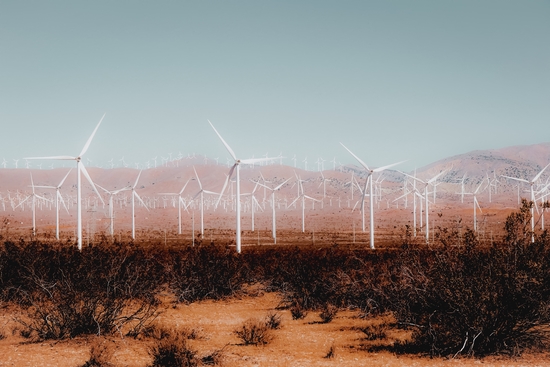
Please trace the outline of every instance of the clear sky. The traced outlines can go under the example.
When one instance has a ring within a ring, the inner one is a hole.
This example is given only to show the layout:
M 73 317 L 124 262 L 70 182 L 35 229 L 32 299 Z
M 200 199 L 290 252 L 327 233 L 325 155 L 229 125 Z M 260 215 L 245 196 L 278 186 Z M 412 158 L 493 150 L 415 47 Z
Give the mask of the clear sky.
M 289 166 L 294 154 L 300 162 L 307 156 L 309 168 L 318 157 L 350 164 L 356 161 L 339 145 L 341 141 L 370 165 L 379 166 L 406 159 L 411 160 L 400 168 L 412 169 L 446 157 L 477 149 L 488 149 L 550 141 L 550 1 L 463 0 L 405 1 L 136 1 L 42 1 L 8 0 L 0 2 L 0 163 L 4 157 L 13 168 L 13 159 L 45 155 L 77 155 L 102 115 L 107 114 L 86 156 L 95 164 L 106 166 L 109 159 L 143 163 L 152 157 L 194 153 L 226 160 L 227 152 L 206 121 L 210 119 L 238 156 L 245 158 L 283 154 Z

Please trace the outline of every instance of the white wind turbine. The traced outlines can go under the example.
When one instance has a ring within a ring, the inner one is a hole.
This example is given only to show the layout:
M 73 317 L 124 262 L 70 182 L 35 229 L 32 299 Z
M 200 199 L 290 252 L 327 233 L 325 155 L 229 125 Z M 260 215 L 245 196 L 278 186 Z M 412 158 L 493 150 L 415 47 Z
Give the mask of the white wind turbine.
M 78 249 L 82 250 L 82 206 L 81 193 L 82 189 L 81 178 L 81 172 L 86 177 L 95 192 L 102 202 L 103 204 L 103 200 L 82 162 L 82 158 L 88 149 L 95 134 L 106 114 L 104 114 L 88 139 L 85 145 L 79 155 L 75 157 L 73 156 L 59 156 L 37 157 L 31 157 L 25 159 L 37 159 L 60 160 L 72 160 L 76 161 L 77 167 L 77 241 Z
M 222 189 L 217 204 L 219 202 L 232 175 L 235 170 L 236 172 L 236 240 L 236 249 L 239 254 L 241 251 L 241 221 L 240 214 L 241 216 L 240 197 L 240 164 L 252 164 L 270 161 L 275 158 L 269 158 L 245 159 L 239 160 L 231 148 L 225 141 L 214 127 L 210 121 L 208 121 L 210 125 L 218 136 L 230 154 L 234 161 L 233 165 L 230 169 L 229 173 Z
M 290 179 L 291 178 L 289 178 L 274 188 L 271 188 L 267 186 L 260 183 L 259 184 L 259 185 L 272 191 L 271 197 L 272 207 L 272 234 L 274 241 L 275 245 L 276 243 L 276 221 L 275 200 L 275 192 L 280 190 L 283 185 L 287 183 Z
M 194 166 L 193 165 L 193 169 L 195 173 L 195 177 L 197 182 L 199 186 L 199 192 L 197 192 L 189 202 L 188 206 L 189 205 L 200 195 L 200 215 L 201 231 L 201 235 L 204 235 L 204 194 L 218 195 L 218 193 L 206 190 L 202 187 L 202 184 L 196 170 Z
M 401 173 L 423 184 L 424 184 L 424 192 L 422 195 L 418 192 L 415 193 L 425 200 L 425 208 L 426 242 L 427 244 L 429 241 L 429 204 L 428 191 L 428 187 L 431 183 L 433 185 L 436 180 L 443 174 L 447 172 L 444 170 L 437 174 L 437 175 L 426 181 L 420 179 L 415 176 L 412 176 L 402 172 Z M 421 207 L 422 212 L 422 206 Z M 416 186 L 415 189 L 416 191 Z M 421 225 L 422 227 L 422 222 Z
M 16 208 L 19 206 L 23 205 L 29 198 L 32 198 L 32 236 L 34 237 L 36 234 L 36 198 L 38 198 L 44 200 L 49 200 L 35 193 L 35 188 L 32 176 L 32 172 L 31 171 L 30 176 L 31 180 L 32 194 L 30 195 L 18 204 Z
M 535 225 L 534 218 L 534 207 L 536 204 L 534 186 L 542 174 L 550 164 L 550 163 L 542 169 L 533 179 L 529 181 L 524 179 L 507 176 L 502 175 L 504 176 L 503 177 L 517 181 L 522 182 L 528 183 L 530 186 L 530 199 L 533 204 L 531 208 L 531 216 L 532 238 L 532 242 L 534 242 L 534 229 Z
M 181 190 L 177 193 L 160 193 L 159 195 L 177 196 L 178 198 L 178 234 L 182 235 L 182 229 L 181 212 L 182 206 L 183 204 L 185 210 L 187 210 L 183 199 L 181 195 L 185 189 L 190 180 L 187 180 L 187 181 Z
M 305 232 L 305 199 L 308 199 L 314 201 L 320 202 L 320 200 L 314 198 L 307 195 L 305 195 L 304 189 L 302 184 L 303 180 L 295 173 L 297 181 L 298 181 L 298 186 L 299 194 L 295 200 L 291 202 L 292 203 L 288 206 L 291 206 L 295 203 L 300 199 L 301 199 L 302 207 L 302 232 Z
M 476 189 L 473 194 L 474 218 L 474 232 L 477 232 L 477 211 L 476 207 L 479 208 L 480 212 L 482 212 L 482 211 L 477 199 L 477 194 L 483 183 L 483 180 L 478 187 Z
M 251 200 L 250 204 L 251 210 L 251 231 L 254 232 L 255 230 L 255 208 L 257 207 L 261 210 L 263 211 L 263 209 L 258 201 L 255 196 L 255 193 L 259 185 L 259 183 L 257 182 L 251 181 L 255 183 L 255 187 L 253 189 L 250 193 L 242 193 L 241 196 L 251 196 Z
M 110 235 L 113 236 L 114 234 L 114 211 L 113 196 L 123 191 L 129 190 L 132 189 L 128 186 L 117 190 L 110 191 L 97 184 L 96 186 L 97 186 L 103 190 L 108 194 L 109 194 L 109 205 L 110 227 Z
M 140 169 L 140 171 L 134 185 L 129 189 L 132 191 L 132 239 L 135 239 L 135 198 L 137 198 L 145 208 L 149 211 L 148 207 L 135 190 L 142 172 Z
M 406 161 L 399 162 L 388 165 L 374 169 L 370 169 L 362 160 L 347 148 L 344 144 L 340 143 L 366 170 L 368 174 L 365 182 L 365 186 L 363 192 L 365 194 L 367 189 L 367 185 L 370 181 L 369 189 L 370 213 L 370 248 L 373 249 L 375 248 L 374 243 L 374 211 L 373 200 L 372 175 L 376 172 L 380 172 L 397 165 L 402 163 Z M 364 212 L 364 199 L 365 195 L 363 193 L 361 208 Z M 365 224 L 363 219 L 363 233 L 365 230 Z
M 57 186 L 34 186 L 38 188 L 42 188 L 55 189 L 56 191 L 56 200 L 55 204 L 56 208 L 56 239 L 59 240 L 59 201 L 61 201 L 67 212 L 68 214 L 68 210 L 66 206 L 63 198 L 60 192 L 61 187 L 72 170 L 71 168 Z

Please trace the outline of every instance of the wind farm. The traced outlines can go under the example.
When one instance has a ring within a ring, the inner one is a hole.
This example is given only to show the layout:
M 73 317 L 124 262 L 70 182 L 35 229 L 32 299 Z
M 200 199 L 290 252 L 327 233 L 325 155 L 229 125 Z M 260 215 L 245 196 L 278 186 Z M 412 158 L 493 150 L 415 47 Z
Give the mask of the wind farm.
M 82 185 L 72 170 L 60 168 L 0 168 L 0 192 L 3 202 L 0 213 L 9 219 L 10 233 L 38 238 L 74 239 L 80 248 L 82 239 L 93 241 L 103 235 L 116 239 L 140 237 L 148 241 L 163 239 L 173 243 L 186 243 L 197 237 L 232 244 L 237 252 L 242 251 L 242 246 L 285 244 L 354 244 L 375 249 L 374 240 L 383 247 L 397 246 L 407 227 L 412 228 L 415 239 L 420 232 L 426 243 L 432 242 L 442 228 L 471 228 L 484 239 L 493 239 L 501 233 L 504 217 L 517 208 L 521 198 L 538 203 L 532 207 L 531 231 L 544 227 L 545 199 L 548 195 L 549 177 L 543 155 L 550 157 L 550 144 L 510 148 L 491 152 L 490 159 L 476 158 L 489 153 L 472 152 L 438 161 L 411 172 L 402 172 L 392 168 L 399 163 L 371 169 L 347 147 L 343 146 L 361 165 L 341 165 L 322 170 L 322 165 L 294 167 L 295 158 L 268 157 L 239 160 L 211 123 L 215 136 L 221 140 L 235 163 L 222 164 L 204 154 L 181 154 L 149 168 L 130 168 L 121 163 L 119 167 L 106 164 L 104 168 L 90 166 L 81 170 L 89 180 L 87 185 Z M 519 149 L 539 152 L 531 159 L 513 161 L 504 157 Z M 98 128 L 98 124 L 80 155 L 85 153 Z M 252 215 L 252 226 L 241 226 L 241 222 Z M 36 210 L 39 214 L 40 226 L 32 225 Z M 29 174 L 40 184 L 27 185 Z M 69 159 L 64 156 L 40 157 L 40 159 Z M 476 157 L 475 168 L 469 163 Z M 97 191 L 96 185 L 102 189 L 103 195 Z M 117 218 L 115 231 L 114 224 L 115 211 Z M 195 210 L 198 222 L 195 228 Z M 235 237 L 227 236 L 232 231 Z M 190 233 L 196 228 L 197 234 Z
M 550 1 L 481 1 L 264 1 L 77 2 L 57 1 L 0 2 L 1 45 L 0 172 L 0 366 L 95 366 L 212 366 L 235 367 L 282 366 L 402 367 L 407 366 L 547 366 L 550 354 L 550 237 L 547 230 L 550 205 L 550 87 Z

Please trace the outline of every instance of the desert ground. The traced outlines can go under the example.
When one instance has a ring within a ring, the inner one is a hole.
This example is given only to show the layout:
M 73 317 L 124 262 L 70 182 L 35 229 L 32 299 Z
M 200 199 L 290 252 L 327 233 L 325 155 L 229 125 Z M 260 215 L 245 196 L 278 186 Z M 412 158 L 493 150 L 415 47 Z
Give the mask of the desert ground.
M 395 355 L 386 351 L 371 352 L 366 350 L 370 345 L 390 343 L 394 340 L 407 338 L 406 332 L 396 331 L 381 341 L 369 342 L 358 328 L 380 322 L 380 318 L 374 319 L 363 319 L 358 312 L 351 310 L 340 311 L 331 323 L 321 323 L 318 313 L 310 312 L 303 320 L 293 320 L 288 310 L 277 309 L 281 301 L 279 295 L 265 292 L 256 288 L 243 295 L 222 301 L 207 301 L 173 306 L 167 299 L 156 324 L 171 328 L 191 330 L 196 334 L 195 339 L 189 340 L 190 346 L 201 357 L 221 350 L 221 365 L 229 367 L 246 366 L 400 366 L 538 366 L 550 366 L 548 354 L 525 354 L 518 358 L 494 357 L 479 359 L 447 359 L 405 355 Z M 6 337 L 0 341 L 0 366 L 48 366 L 69 367 L 82 366 L 89 359 L 91 344 L 104 344 L 114 352 L 111 360 L 114 366 L 147 366 L 152 362 L 147 349 L 153 344 L 152 340 L 142 340 L 116 335 L 105 337 L 90 336 L 61 341 L 30 342 L 17 334 L 18 327 L 13 310 L 3 308 L 1 314 L 0 321 Z M 281 314 L 281 328 L 273 331 L 271 343 L 259 346 L 245 345 L 233 332 L 249 318 L 263 319 L 272 312 Z M 330 359 L 326 357 L 331 348 L 335 351 Z

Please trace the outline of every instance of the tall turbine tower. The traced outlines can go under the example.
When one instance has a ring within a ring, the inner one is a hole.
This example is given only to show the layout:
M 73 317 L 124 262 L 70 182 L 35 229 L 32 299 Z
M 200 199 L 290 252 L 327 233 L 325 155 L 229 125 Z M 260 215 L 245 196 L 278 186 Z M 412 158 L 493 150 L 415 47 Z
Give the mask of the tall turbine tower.
M 30 157 L 26 159 L 68 160 L 72 160 L 76 161 L 77 169 L 77 243 L 78 249 L 82 250 L 82 207 L 81 192 L 82 188 L 81 179 L 81 173 L 84 175 L 103 204 L 103 200 L 82 162 L 82 158 L 88 149 L 95 134 L 106 114 L 104 114 L 88 139 L 82 150 L 78 156 L 59 156 L 37 157 Z
M 236 171 L 236 249 L 239 254 L 241 251 L 241 223 L 240 219 L 241 215 L 240 196 L 240 164 L 253 164 L 270 161 L 278 158 L 266 158 L 238 159 L 237 157 L 231 148 L 225 141 L 215 128 L 212 123 L 208 121 L 210 125 L 216 134 L 222 142 L 230 154 L 234 161 L 234 165 L 230 167 L 229 173 L 222 189 L 217 203 L 219 203 L 222 196 L 228 183 L 232 176 L 234 171 Z
M 363 193 L 367 191 L 367 185 L 370 181 L 369 190 L 370 212 L 370 248 L 373 249 L 375 248 L 374 243 L 374 211 L 373 200 L 372 175 L 376 172 L 380 172 L 397 165 L 402 163 L 406 161 L 402 161 L 385 166 L 374 169 L 370 169 L 361 159 L 352 152 L 344 145 L 340 143 L 365 169 L 367 172 L 367 180 L 365 181 L 365 185 Z M 364 194 L 362 196 L 362 203 L 361 207 L 364 208 Z M 364 222 L 363 225 L 364 228 Z

